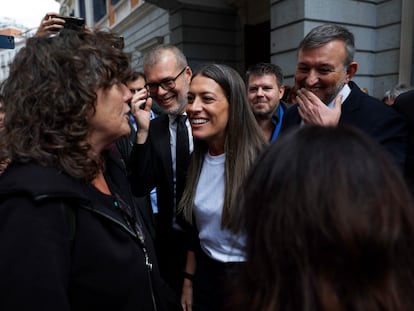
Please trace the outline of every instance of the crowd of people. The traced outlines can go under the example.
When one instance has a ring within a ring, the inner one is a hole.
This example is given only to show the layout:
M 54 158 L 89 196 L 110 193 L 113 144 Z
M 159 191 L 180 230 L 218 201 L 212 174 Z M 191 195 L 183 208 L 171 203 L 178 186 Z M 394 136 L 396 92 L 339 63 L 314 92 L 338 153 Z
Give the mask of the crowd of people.
M 316 26 L 299 43 L 294 87 L 285 86 L 281 66 L 269 63 L 252 64 L 243 76 L 230 66 L 216 63 L 204 64 L 193 71 L 182 51 L 172 44 L 157 45 L 143 56 L 143 72 L 134 71 L 117 33 L 98 29 L 69 30 L 55 13 L 47 13 L 35 36 L 29 39 L 12 63 L 9 76 L 1 86 L 0 109 L 0 270 L 1 310 L 141 310 L 145 311 L 306 310 L 414 310 L 414 200 L 414 127 L 413 118 L 414 92 L 408 90 L 394 96 L 392 106 L 366 93 L 352 80 L 358 70 L 353 33 L 335 23 Z

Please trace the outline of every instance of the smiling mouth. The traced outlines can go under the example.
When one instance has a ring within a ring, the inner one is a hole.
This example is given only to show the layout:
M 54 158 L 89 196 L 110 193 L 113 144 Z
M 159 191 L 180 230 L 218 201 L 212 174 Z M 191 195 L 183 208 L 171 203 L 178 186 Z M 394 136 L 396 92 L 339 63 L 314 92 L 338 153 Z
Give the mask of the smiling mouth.
M 196 124 L 196 125 L 200 124 L 204 124 L 208 122 L 208 120 L 204 119 L 192 119 L 191 122 L 191 124 Z
M 160 104 L 168 104 L 176 97 L 173 95 L 165 98 L 160 98 L 159 100 Z

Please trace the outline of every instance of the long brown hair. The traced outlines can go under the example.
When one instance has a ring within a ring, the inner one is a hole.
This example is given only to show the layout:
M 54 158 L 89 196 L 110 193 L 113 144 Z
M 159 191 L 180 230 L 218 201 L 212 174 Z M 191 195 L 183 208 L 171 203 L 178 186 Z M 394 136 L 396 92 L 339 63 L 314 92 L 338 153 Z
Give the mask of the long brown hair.
M 219 64 L 209 64 L 203 66 L 192 78 L 200 75 L 211 79 L 218 83 L 224 91 L 229 103 L 230 110 L 224 149 L 226 154 L 225 167 L 225 188 L 224 203 L 222 217 L 222 225 L 232 229 L 233 219 L 238 212 L 237 210 L 238 206 L 231 203 L 235 200 L 237 191 L 260 149 L 266 144 L 263 138 L 247 101 L 245 85 L 242 78 L 235 70 L 228 66 Z M 186 186 L 179 207 L 188 221 L 192 223 L 192 213 L 196 188 L 203 163 L 204 156 L 208 150 L 207 144 L 205 141 L 194 139 L 194 150 L 189 168 Z
M 375 142 L 358 130 L 344 127 L 332 128 L 306 127 L 283 135 L 261 155 L 239 192 L 239 201 L 241 205 L 242 229 L 246 234 L 247 262 L 237 282 L 236 302 L 241 305 L 237 310 L 308 311 L 389 311 L 414 310 L 414 208 L 411 196 L 400 173 L 383 149 Z

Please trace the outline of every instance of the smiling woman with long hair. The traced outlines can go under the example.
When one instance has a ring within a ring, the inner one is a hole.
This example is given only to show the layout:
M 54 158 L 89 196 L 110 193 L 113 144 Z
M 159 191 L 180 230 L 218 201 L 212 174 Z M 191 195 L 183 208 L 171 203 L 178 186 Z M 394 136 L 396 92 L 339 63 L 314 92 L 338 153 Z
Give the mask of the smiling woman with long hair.
M 240 75 L 229 66 L 218 64 L 207 64 L 192 76 L 188 98 L 187 113 L 191 124 L 194 141 L 194 149 L 188 173 L 186 186 L 179 207 L 186 219 L 196 227 L 198 242 L 188 254 L 182 299 L 183 308 L 191 311 L 193 302 L 196 310 L 222 310 L 227 302 L 225 293 L 227 289 L 226 277 L 244 260 L 244 237 L 238 233 L 234 221 L 239 213 L 238 206 L 233 204 L 236 200 L 237 190 L 262 147 L 266 144 L 248 103 L 245 85 Z

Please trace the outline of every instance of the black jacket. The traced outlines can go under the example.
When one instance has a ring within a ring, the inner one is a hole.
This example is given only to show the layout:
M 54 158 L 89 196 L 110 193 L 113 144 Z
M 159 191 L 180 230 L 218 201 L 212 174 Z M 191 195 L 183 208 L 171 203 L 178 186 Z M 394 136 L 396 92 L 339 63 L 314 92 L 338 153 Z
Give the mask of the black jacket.
M 344 124 L 348 124 L 358 128 L 370 136 L 387 150 L 393 158 L 395 163 L 402 169 L 405 163 L 407 150 L 407 125 L 404 119 L 390 107 L 375 98 L 364 93 L 360 89 L 354 82 L 350 81 L 348 84 L 351 89 L 351 92 L 342 105 L 341 110 L 341 116 L 339 121 L 339 125 Z M 298 112 L 297 105 L 294 105 L 285 112 L 282 127 L 282 132 L 292 127 L 299 126 L 302 120 Z
M 169 117 L 167 114 L 162 114 L 151 121 L 147 141 L 143 144 L 134 144 L 129 161 L 128 166 L 130 182 L 133 193 L 137 196 L 142 196 L 148 194 L 155 186 L 157 189 L 157 201 L 158 213 L 154 215 L 155 223 L 155 245 L 162 276 L 166 281 L 175 291 L 179 296 L 182 289 L 182 272 L 185 266 L 187 251 L 187 235 L 173 227 L 174 207 L 174 200 L 180 201 L 180 197 L 174 198 L 174 176 L 170 140 Z M 187 225 L 179 214 L 175 219 L 183 229 L 187 230 Z M 186 173 L 183 171 L 180 176 L 183 181 Z
M 78 180 L 51 167 L 42 167 L 36 164 L 12 164 L 0 178 L 0 288 L 2 298 L 0 302 L 0 310 L 154 310 L 153 298 L 156 302 L 158 310 L 176 310 L 165 305 L 165 293 L 159 275 L 151 239 L 147 237 L 145 244 L 152 267 L 151 273 L 141 244 L 120 210 L 114 207 L 110 197 L 100 193 L 88 183 Z M 105 177 L 111 180 L 112 188 L 127 202 L 132 204 L 128 183 L 122 165 L 111 157 L 107 162 Z M 70 219 L 69 215 L 74 216 L 74 224 Z M 149 236 L 144 226 L 144 235 Z M 75 232 L 70 232 L 71 225 Z
M 397 111 L 404 117 L 407 122 L 408 126 L 408 142 L 407 159 L 404 173 L 411 191 L 414 195 L 414 89 L 401 94 L 396 98 L 394 104 L 391 106 Z
M 151 121 L 147 142 L 141 145 L 134 144 L 129 161 L 130 182 L 134 195 L 141 196 L 148 194 L 154 187 L 157 187 L 157 205 L 158 209 L 157 222 L 157 235 L 169 235 L 173 229 L 172 225 L 174 206 L 174 178 L 170 142 L 169 119 L 168 115 L 164 114 Z

